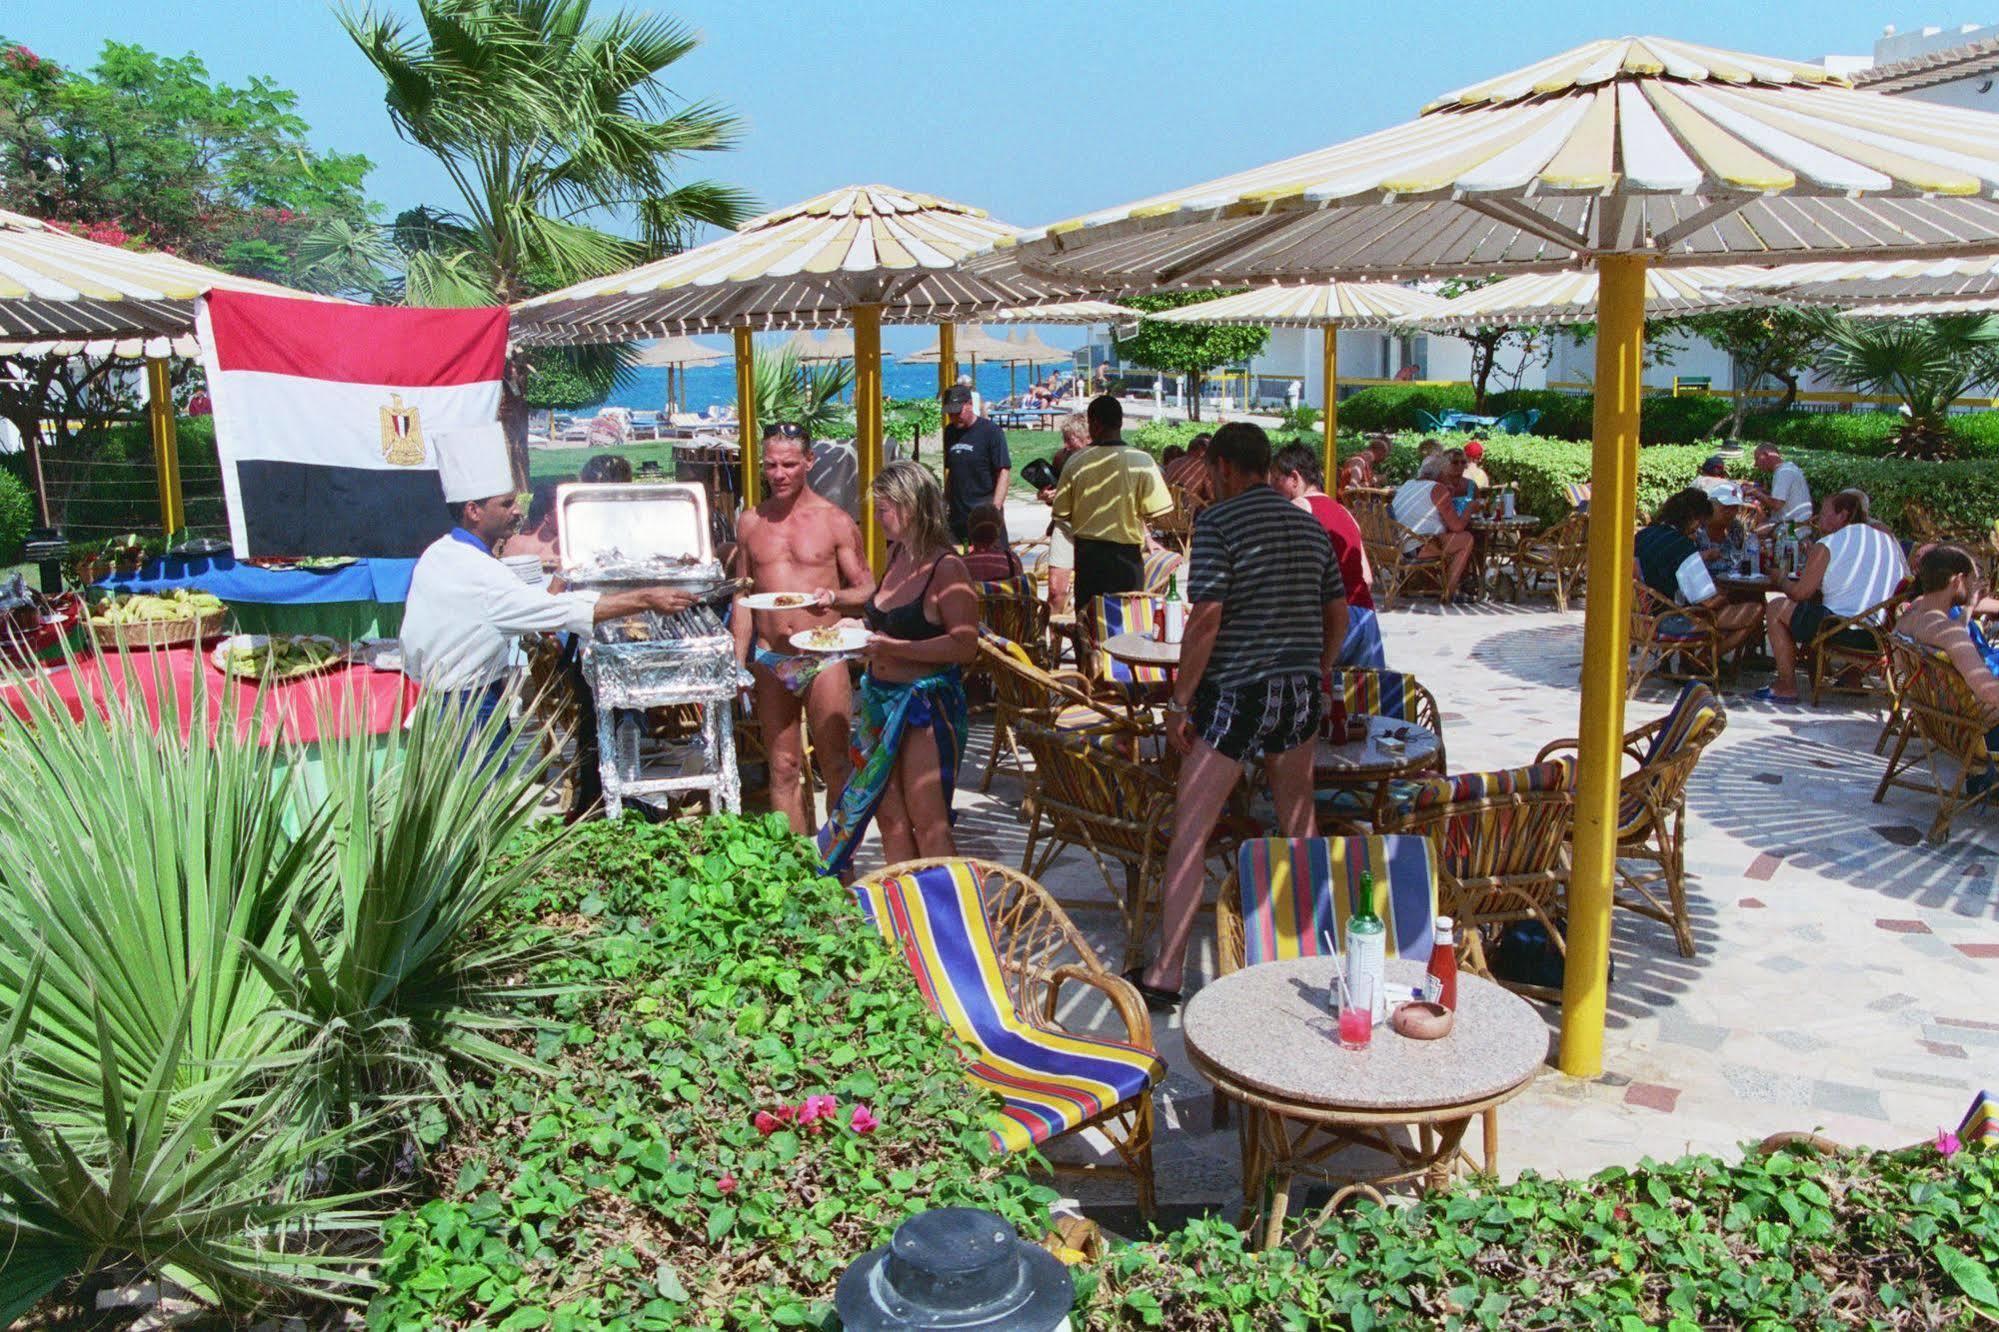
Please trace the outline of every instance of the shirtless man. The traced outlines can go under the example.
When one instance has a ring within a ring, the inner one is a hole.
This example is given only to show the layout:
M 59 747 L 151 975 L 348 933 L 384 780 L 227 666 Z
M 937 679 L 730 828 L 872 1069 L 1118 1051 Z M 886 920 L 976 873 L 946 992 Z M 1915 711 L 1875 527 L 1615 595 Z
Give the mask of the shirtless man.
M 801 710 L 809 723 L 819 771 L 831 802 L 836 805 L 849 777 L 850 679 L 844 659 L 821 671 L 818 658 L 799 654 L 788 642 L 797 631 L 835 624 L 842 615 L 857 615 L 875 590 L 854 518 L 808 487 L 812 442 L 800 426 L 781 422 L 766 429 L 762 447 L 762 476 L 766 499 L 740 519 L 734 574 L 751 579 L 757 592 L 795 592 L 811 596 L 813 605 L 789 611 L 751 612 L 737 601 L 732 626 L 739 658 L 747 660 L 754 680 L 754 705 L 769 757 L 771 802 L 796 832 L 809 835 L 816 827 L 804 800 Z

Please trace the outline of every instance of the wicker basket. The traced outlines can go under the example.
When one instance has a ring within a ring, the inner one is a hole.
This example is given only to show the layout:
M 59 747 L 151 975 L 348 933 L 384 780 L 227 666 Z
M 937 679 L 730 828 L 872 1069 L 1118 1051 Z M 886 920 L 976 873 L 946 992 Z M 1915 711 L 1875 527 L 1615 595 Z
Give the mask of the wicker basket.
M 191 619 L 154 620 L 131 623 L 108 623 L 94 618 L 86 621 L 93 641 L 98 650 L 128 650 L 173 647 L 197 642 L 221 633 L 227 615 L 226 608 Z

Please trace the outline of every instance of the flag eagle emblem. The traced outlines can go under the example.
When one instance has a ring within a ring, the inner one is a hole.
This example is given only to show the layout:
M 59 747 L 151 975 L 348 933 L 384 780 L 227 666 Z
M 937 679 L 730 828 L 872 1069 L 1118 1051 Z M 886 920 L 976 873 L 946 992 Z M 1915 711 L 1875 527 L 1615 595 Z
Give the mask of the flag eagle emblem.
M 419 408 L 413 405 L 405 406 L 400 393 L 392 393 L 389 404 L 379 408 L 381 450 L 384 461 L 394 466 L 420 466 L 426 461 Z

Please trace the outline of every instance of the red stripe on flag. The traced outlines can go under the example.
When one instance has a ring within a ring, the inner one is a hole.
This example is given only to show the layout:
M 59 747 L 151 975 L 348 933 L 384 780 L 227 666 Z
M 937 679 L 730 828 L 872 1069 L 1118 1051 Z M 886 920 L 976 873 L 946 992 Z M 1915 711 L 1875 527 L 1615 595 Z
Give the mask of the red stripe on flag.
M 505 308 L 443 309 L 367 306 L 217 291 L 206 295 L 218 368 L 279 374 L 320 380 L 402 387 L 456 386 L 499 380 L 503 373 L 509 314 Z

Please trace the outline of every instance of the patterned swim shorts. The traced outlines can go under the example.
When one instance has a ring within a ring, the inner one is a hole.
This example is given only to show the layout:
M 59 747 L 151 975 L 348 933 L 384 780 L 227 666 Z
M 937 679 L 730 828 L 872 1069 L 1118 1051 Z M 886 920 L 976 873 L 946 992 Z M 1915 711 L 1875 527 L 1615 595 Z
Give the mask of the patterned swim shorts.
M 1213 749 L 1238 763 L 1257 755 L 1283 753 L 1313 740 L 1318 731 L 1323 703 L 1317 673 L 1298 673 L 1269 678 L 1238 687 L 1216 687 L 1204 681 L 1195 692 L 1190 720 L 1195 732 Z

